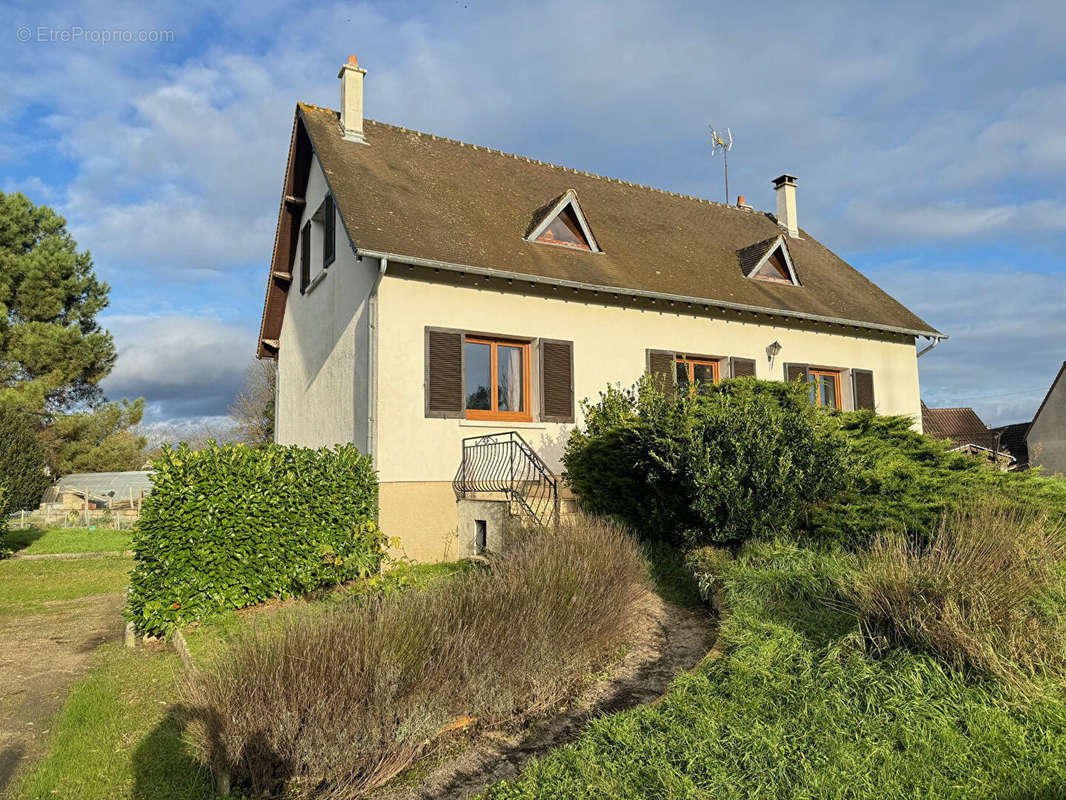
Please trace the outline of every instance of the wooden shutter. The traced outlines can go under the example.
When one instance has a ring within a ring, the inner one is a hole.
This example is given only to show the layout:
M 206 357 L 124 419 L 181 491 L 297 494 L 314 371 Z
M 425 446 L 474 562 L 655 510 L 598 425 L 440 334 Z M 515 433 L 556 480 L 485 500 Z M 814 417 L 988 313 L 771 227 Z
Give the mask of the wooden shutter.
M 310 237 L 311 223 L 309 219 L 303 227 L 301 234 L 300 267 L 300 286 L 301 294 L 305 292 L 310 283 Z
M 808 367 L 804 364 L 792 364 L 786 363 L 784 367 L 785 371 L 785 377 L 786 381 L 791 382 L 802 379 L 806 380 L 808 373 Z
M 539 349 L 540 353 L 540 378 L 542 390 L 541 401 L 541 420 L 548 422 L 574 422 L 574 414 L 573 343 L 569 341 L 541 340 Z
M 756 363 L 754 359 L 749 359 L 730 357 L 730 378 L 751 377 L 756 377 Z
M 333 198 L 331 194 L 327 194 L 323 202 L 323 267 L 326 268 L 335 260 L 335 215 Z
M 864 409 L 875 410 L 875 403 L 873 373 L 868 370 L 852 369 L 852 376 L 854 407 L 856 409 Z
M 464 409 L 463 394 L 463 333 L 456 331 L 427 328 L 425 339 L 425 417 L 442 418 L 450 418 L 461 417 Z
M 663 391 L 671 390 L 676 386 L 675 359 L 675 353 L 671 351 L 652 350 L 648 349 L 646 353 L 646 370 L 651 375 L 656 386 Z

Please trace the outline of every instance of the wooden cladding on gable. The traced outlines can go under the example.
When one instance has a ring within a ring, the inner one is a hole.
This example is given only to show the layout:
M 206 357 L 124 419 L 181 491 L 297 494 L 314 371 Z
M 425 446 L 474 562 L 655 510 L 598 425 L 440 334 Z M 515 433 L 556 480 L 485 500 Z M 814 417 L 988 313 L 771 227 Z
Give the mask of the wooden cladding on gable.
M 540 379 L 542 388 L 541 409 L 541 420 L 548 422 L 570 423 L 574 421 L 574 385 L 573 362 L 573 343 L 569 341 L 540 340 Z
M 464 413 L 463 390 L 463 334 L 459 332 L 427 328 L 425 339 L 425 413 L 427 417 L 449 418 L 462 417 Z

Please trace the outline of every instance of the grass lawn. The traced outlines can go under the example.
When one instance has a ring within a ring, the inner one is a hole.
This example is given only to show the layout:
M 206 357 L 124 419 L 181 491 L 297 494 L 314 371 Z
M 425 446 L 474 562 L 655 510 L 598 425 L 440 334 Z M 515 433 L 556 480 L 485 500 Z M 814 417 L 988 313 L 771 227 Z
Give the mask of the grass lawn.
M 6 537 L 6 545 L 20 555 L 101 552 L 121 552 L 131 549 L 131 532 L 107 529 L 71 528 L 27 528 L 10 530 Z
M 49 754 L 9 791 L 10 800 L 115 800 L 120 797 L 141 800 L 203 800 L 212 796 L 210 776 L 201 771 L 181 739 L 185 721 L 176 702 L 176 681 L 182 668 L 175 653 L 153 648 L 127 649 L 116 643 L 98 649 L 93 671 L 77 684 L 55 722 Z
M 175 652 L 161 645 L 128 650 L 118 644 L 108 644 L 96 651 L 92 670 L 75 687 L 53 725 L 48 754 L 28 770 L 3 798 L 9 800 L 204 800 L 214 797 L 210 776 L 199 767 L 182 737 L 188 721 L 176 693 L 182 666 Z M 71 599 L 91 593 L 120 591 L 126 586 L 130 558 L 105 558 L 70 561 L 0 561 L 0 613 L 30 613 L 50 600 Z M 404 566 L 373 580 L 326 590 L 313 597 L 230 613 L 200 625 L 189 626 L 184 633 L 196 661 L 220 652 L 252 623 L 267 622 L 288 609 L 324 608 L 353 595 L 395 590 L 408 586 L 422 586 L 469 567 L 469 563 Z
M 0 561 L 0 618 L 49 612 L 51 603 L 75 600 L 79 598 L 100 594 L 122 592 L 128 584 L 128 575 L 132 565 L 131 558 L 114 556 L 88 559 L 27 561 L 11 560 Z
M 978 679 L 947 670 L 930 657 L 897 650 L 880 659 L 864 652 L 853 618 L 823 602 L 833 596 L 832 576 L 850 567 L 846 556 L 781 542 L 750 543 L 725 570 L 724 587 L 731 611 L 721 630 L 722 656 L 708 660 L 696 673 L 681 677 L 661 703 L 598 719 L 574 743 L 532 763 L 516 780 L 493 787 L 486 795 L 494 800 L 528 798 L 870 798 L 1049 798 L 1066 796 L 1066 686 L 1048 683 L 1035 687 L 1031 696 L 1021 697 L 990 679 Z

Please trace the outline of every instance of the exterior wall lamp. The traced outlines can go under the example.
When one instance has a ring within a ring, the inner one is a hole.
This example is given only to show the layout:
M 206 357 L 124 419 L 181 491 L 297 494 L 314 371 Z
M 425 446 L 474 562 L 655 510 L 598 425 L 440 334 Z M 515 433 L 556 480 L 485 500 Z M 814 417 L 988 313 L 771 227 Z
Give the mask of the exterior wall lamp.
M 783 347 L 778 341 L 775 341 L 766 347 L 766 351 L 768 358 L 768 363 L 772 366 L 775 359 Z

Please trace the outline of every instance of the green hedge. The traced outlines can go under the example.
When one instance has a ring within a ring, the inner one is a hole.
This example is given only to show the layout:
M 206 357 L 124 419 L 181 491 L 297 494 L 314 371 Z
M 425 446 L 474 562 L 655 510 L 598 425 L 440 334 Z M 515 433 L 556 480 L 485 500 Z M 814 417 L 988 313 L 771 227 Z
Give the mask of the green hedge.
M 647 377 L 628 391 L 609 386 L 596 403 L 583 403 L 584 424 L 572 431 L 563 457 L 568 481 L 587 511 L 620 517 L 646 537 L 694 546 L 790 531 L 801 524 L 809 503 L 832 498 L 854 481 L 855 465 L 837 419 L 811 406 L 806 385 L 741 378 L 707 388 L 706 394 L 663 393 Z
M 153 490 L 146 499 L 133 543 L 136 561 L 129 590 L 127 614 L 141 632 L 164 633 L 181 624 L 270 599 L 298 595 L 319 587 L 373 574 L 379 570 L 385 542 L 377 526 L 378 495 L 376 476 L 370 459 L 351 446 L 317 450 L 271 445 L 256 448 L 211 443 L 205 450 L 166 447 L 153 464 Z

